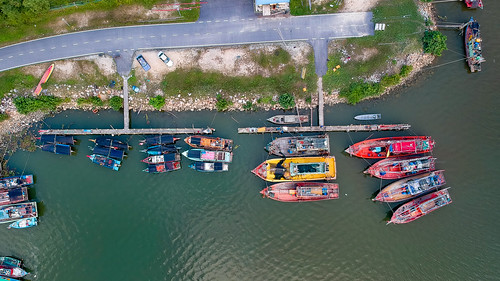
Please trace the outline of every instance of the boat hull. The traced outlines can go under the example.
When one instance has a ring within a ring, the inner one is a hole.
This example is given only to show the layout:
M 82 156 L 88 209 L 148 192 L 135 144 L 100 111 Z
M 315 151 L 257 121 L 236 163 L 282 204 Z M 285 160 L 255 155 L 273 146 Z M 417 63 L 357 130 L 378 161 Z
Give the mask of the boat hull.
M 483 9 L 483 5 L 482 0 L 466 0 L 464 1 L 467 7 L 471 9 L 475 9 L 478 8 Z
M 233 147 L 233 140 L 229 139 L 225 139 L 217 137 L 211 137 L 199 135 L 189 136 L 183 140 L 190 146 L 194 148 L 212 150 L 231 151 Z
M 371 159 L 379 159 L 391 157 L 400 157 L 431 152 L 434 146 L 434 142 L 430 136 L 404 136 L 402 137 L 394 137 L 371 139 L 359 142 L 348 147 L 345 151 L 352 156 Z
M 205 162 L 210 162 L 231 163 L 232 161 L 232 156 L 233 158 L 232 152 L 222 151 L 211 151 L 203 149 L 191 149 L 186 151 L 182 152 L 182 155 L 189 159 L 194 161 Z
M 93 163 L 107 168 L 116 171 L 118 171 L 121 165 L 121 161 L 119 160 L 114 159 L 101 155 L 95 154 L 91 154 L 93 155 L 87 155 L 87 156 Z
M 325 200 L 338 199 L 339 195 L 339 189 L 338 184 L 332 183 L 303 182 L 302 182 L 286 182 L 272 185 L 259 192 L 264 196 L 277 201 L 286 202 L 301 202 Z
M 176 161 L 180 161 L 180 157 L 181 158 L 179 153 L 166 153 L 168 154 L 154 155 L 150 156 L 142 160 L 142 162 L 149 164 L 160 164 L 168 162 Z
M 21 278 L 27 275 L 28 274 L 26 271 L 19 267 L 13 267 L 1 266 L 0 264 L 0 275 L 7 277 L 16 278 Z
M 8 228 L 21 229 L 32 227 L 37 225 L 38 223 L 38 221 L 36 217 L 32 217 L 34 218 L 28 218 L 16 221 L 10 224 Z
M 19 203 L 10 205 L 2 206 L 0 208 L 0 223 L 8 223 L 27 218 L 36 217 L 38 216 L 37 207 L 36 202 L 27 202 L 23 203 Z
M 33 175 L 23 175 L 21 176 L 17 176 L 1 178 L 0 181 L 0 188 L 8 188 L 6 189 L 14 188 L 20 186 L 24 186 L 31 185 L 34 183 L 34 179 Z
M 13 204 L 25 201 L 29 200 L 28 199 L 28 192 L 27 187 L 16 187 L 18 188 L 6 189 L 0 189 L 0 206 L 4 205 Z
M 320 180 L 330 180 L 336 178 L 336 172 L 335 157 L 331 156 L 324 157 L 306 157 L 277 159 L 270 159 L 262 163 L 251 172 L 264 180 L 271 182 L 301 181 Z
M 358 115 L 354 117 L 355 120 L 364 121 L 376 120 L 381 119 L 381 114 L 365 114 L 361 115 Z
M 291 157 L 300 156 L 316 156 L 327 155 L 330 153 L 329 136 L 327 135 L 319 135 L 315 136 L 309 136 L 289 137 L 277 138 L 271 142 L 266 146 L 266 150 L 271 154 L 279 156 Z
M 147 137 L 143 140 L 139 142 L 139 145 L 146 145 L 150 146 L 157 145 L 163 145 L 174 144 L 180 138 L 176 138 L 171 135 L 158 135 L 154 136 L 151 136 Z
M 143 170 L 144 172 L 153 173 L 164 173 L 173 171 L 178 170 L 181 168 L 181 164 L 180 161 L 176 161 L 172 162 L 168 162 L 160 164 L 149 164 L 147 168 Z
M 229 165 L 227 163 L 213 162 L 195 162 L 197 163 L 190 164 L 189 167 L 197 171 L 204 172 L 224 172 L 228 171 L 228 169 Z
M 310 118 L 306 115 L 300 115 L 302 116 L 294 115 L 277 115 L 267 119 L 267 121 L 268 121 L 274 124 L 283 125 L 299 124 L 304 123 L 308 123 Z
M 435 169 L 435 162 L 436 158 L 432 158 L 431 156 L 426 156 L 424 157 L 416 157 L 396 158 L 392 158 L 381 160 L 377 162 L 367 169 L 364 173 L 383 179 L 399 179 L 420 174 L 431 171 Z
M 451 198 L 447 189 L 443 189 L 423 196 L 404 204 L 397 209 L 394 213 L 389 223 L 402 224 L 411 222 L 442 207 L 452 203 Z
M 482 56 L 481 43 L 481 39 L 479 27 L 479 24 L 471 17 L 465 28 L 465 48 L 467 61 L 469 68 L 471 72 L 477 72 L 481 71 L 481 63 L 484 62 L 484 58 Z
M 140 151 L 146 153 L 149 155 L 159 155 L 172 153 L 176 153 L 179 151 L 180 147 L 176 147 L 175 145 L 154 145 L 156 146 L 151 146 L 146 149 Z

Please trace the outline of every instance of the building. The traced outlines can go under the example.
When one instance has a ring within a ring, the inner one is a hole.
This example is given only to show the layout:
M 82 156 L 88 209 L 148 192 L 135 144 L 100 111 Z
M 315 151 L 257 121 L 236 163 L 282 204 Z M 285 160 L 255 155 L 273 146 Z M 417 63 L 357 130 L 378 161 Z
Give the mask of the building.
M 255 9 L 255 13 L 264 16 L 270 16 L 280 14 L 285 14 L 289 12 L 289 4 L 290 0 L 255 0 L 254 5 Z

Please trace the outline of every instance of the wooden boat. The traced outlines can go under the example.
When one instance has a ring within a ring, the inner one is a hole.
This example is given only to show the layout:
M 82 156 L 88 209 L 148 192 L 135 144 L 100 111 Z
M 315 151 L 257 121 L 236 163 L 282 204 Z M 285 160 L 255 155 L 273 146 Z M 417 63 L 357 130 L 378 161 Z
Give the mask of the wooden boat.
M 354 117 L 355 120 L 366 121 L 372 120 L 376 120 L 381 119 L 381 114 L 364 114 L 362 115 L 358 115 Z
M 174 145 L 157 145 L 149 147 L 146 149 L 140 151 L 146 153 L 149 155 L 158 155 L 172 153 L 177 153 L 180 148 L 181 147 L 177 147 Z
M 464 0 L 465 3 L 467 7 L 472 9 L 479 8 L 483 9 L 483 5 L 482 0 Z
M 21 229 L 32 227 L 37 225 L 38 223 L 36 216 L 31 218 L 28 218 L 16 221 L 10 224 L 8 227 L 10 230 L 10 228 Z
M 7 189 L 22 186 L 32 185 L 34 183 L 34 179 L 33 175 L 28 175 L 16 176 L 1 178 L 0 181 L 0 188 L 5 188 Z
M 73 137 L 74 136 L 58 135 L 41 135 L 39 139 L 40 139 L 42 143 L 49 143 L 56 144 L 56 143 L 69 145 L 73 145 L 77 142 L 76 141 Z
M 482 57 L 482 52 L 481 45 L 482 41 L 480 33 L 479 26 L 478 22 L 471 17 L 465 28 L 465 47 L 467 62 L 471 72 L 477 72 L 481 71 L 481 63 L 486 60 Z
M 404 136 L 402 137 L 392 137 L 372 139 L 362 141 L 348 147 L 345 151 L 351 155 L 363 158 L 377 158 L 398 157 L 431 152 L 435 143 L 430 136 Z
M 227 163 L 213 162 L 196 162 L 194 163 L 189 165 L 189 167 L 197 171 L 206 172 L 221 172 L 228 171 L 229 166 Z
M 182 155 L 189 159 L 194 161 L 209 162 L 217 162 L 230 163 L 232 160 L 232 152 L 222 151 L 213 151 L 202 149 L 191 149 L 186 151 L 182 152 Z
M 225 139 L 217 137 L 211 137 L 199 135 L 189 136 L 183 140 L 190 146 L 196 148 L 206 149 L 210 150 L 214 150 L 231 151 L 233 147 L 233 140 L 229 139 Z
M 13 204 L 25 201 L 29 200 L 28 199 L 28 192 L 27 187 L 21 186 L 23 187 L 19 187 L 10 189 L 0 189 L 0 206 L 3 205 Z
M 95 143 L 100 146 L 112 148 L 118 150 L 126 150 L 130 149 L 130 146 L 126 143 L 115 139 L 100 137 L 99 138 L 93 139 L 89 139 L 89 141 L 91 141 Z
M 440 170 L 400 180 L 390 184 L 380 191 L 376 197 L 372 201 L 389 202 L 398 202 L 410 199 L 421 195 L 433 189 L 437 189 L 437 188 L 446 184 L 444 174 L 444 170 Z
M 15 221 L 26 218 L 37 217 L 38 215 L 36 202 L 23 202 L 25 203 L 20 203 L 9 205 L 4 206 L 0 206 L 0 223 L 6 223 Z
M 377 162 L 367 169 L 364 173 L 383 179 L 398 179 L 406 177 L 420 174 L 431 171 L 435 169 L 435 160 L 437 159 L 430 156 L 426 156 L 422 157 L 400 158 L 392 158 L 381 160 Z
M 70 145 L 54 143 L 50 143 L 46 144 L 43 144 L 41 148 L 42 150 L 43 151 L 50 152 L 55 154 L 66 155 L 72 155 L 70 154 L 74 152 L 71 146 Z
M 336 172 L 335 157 L 331 156 L 324 157 L 302 157 L 294 158 L 270 159 L 262 163 L 251 172 L 267 181 L 274 182 L 297 181 L 320 180 L 330 180 L 336 178 Z
M 396 210 L 388 224 L 391 223 L 401 224 L 411 222 L 423 216 L 428 214 L 433 211 L 452 203 L 451 198 L 447 189 L 443 189 L 423 196 L 415 199 L 403 205 Z
M 121 161 L 119 160 L 114 159 L 101 155 L 95 154 L 91 154 L 93 155 L 87 155 L 87 156 L 92 162 L 96 164 L 113 170 L 118 171 L 121 165 Z
M 0 266 L 0 275 L 11 278 L 21 278 L 27 275 L 28 273 L 23 269 L 19 267 L 14 267 Z
M 53 71 L 55 65 L 53 64 L 52 63 L 44 73 L 36 88 L 35 89 L 34 94 L 35 96 L 39 95 L 42 90 L 42 84 L 46 83 L 50 77 Z
M 22 263 L 22 261 L 11 257 L 0 257 L 0 266 L 15 267 L 21 267 Z
M 0 281 L 20 281 L 20 279 L 16 279 L 7 277 L 0 276 Z
M 178 161 L 180 161 L 180 157 L 181 158 L 179 153 L 167 153 L 169 154 L 153 155 L 148 157 L 142 160 L 141 161 L 148 164 L 159 164 L 167 162 Z
M 339 197 L 339 188 L 338 184 L 334 183 L 301 182 L 285 182 L 272 185 L 259 192 L 263 195 L 271 199 L 283 202 L 297 202 L 312 201 L 336 199 Z
M 181 168 L 181 164 L 180 161 L 174 161 L 172 162 L 168 162 L 160 164 L 149 164 L 147 168 L 143 170 L 144 172 L 153 173 L 163 173 L 178 170 Z
M 139 145 L 146 145 L 150 146 L 155 145 L 159 145 L 174 144 L 180 138 L 175 138 L 174 136 L 170 135 L 156 135 L 154 136 L 149 136 L 139 142 Z
M 106 157 L 115 159 L 119 160 L 123 160 L 123 159 L 126 155 L 124 151 L 125 150 L 117 149 L 116 149 L 112 147 L 108 147 L 97 145 L 93 148 L 91 148 L 94 154 L 96 154 L 101 155 Z
M 280 125 L 297 124 L 305 123 L 309 122 L 309 117 L 306 115 L 277 115 L 267 119 L 269 122 Z
M 271 154 L 288 157 L 293 156 L 306 156 L 327 155 L 330 153 L 329 136 L 325 134 L 325 135 L 304 136 L 276 138 L 266 146 L 266 150 Z

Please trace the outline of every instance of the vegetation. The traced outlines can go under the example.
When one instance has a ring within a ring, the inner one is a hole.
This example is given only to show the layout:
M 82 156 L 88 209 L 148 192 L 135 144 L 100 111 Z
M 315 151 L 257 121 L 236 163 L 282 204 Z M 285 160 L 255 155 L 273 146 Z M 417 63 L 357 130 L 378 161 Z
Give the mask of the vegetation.
M 288 93 L 286 93 L 281 95 L 280 94 L 278 101 L 281 107 L 285 109 L 289 109 L 294 107 L 295 105 L 295 100 L 294 96 Z
M 333 13 L 338 11 L 341 5 L 342 1 L 322 1 L 322 4 L 312 4 L 311 10 L 309 6 L 309 1 L 299 0 L 290 0 L 290 13 L 295 16 L 315 14 L 320 14 Z
M 221 94 L 217 94 L 216 101 L 216 107 L 218 111 L 226 111 L 233 103 L 233 102 L 224 98 Z
M 77 105 L 81 106 L 84 105 L 92 105 L 98 107 L 100 107 L 104 105 L 104 103 L 99 97 L 95 96 L 90 96 L 92 97 L 84 98 L 78 98 L 77 101 Z
M 52 96 L 40 96 L 36 98 L 34 97 L 16 97 L 13 101 L 16 108 L 18 112 L 22 114 L 26 114 L 40 110 L 55 110 L 58 105 L 64 101 L 61 98 Z
M 114 96 L 109 100 L 109 104 L 112 109 L 116 111 L 119 111 L 123 106 L 123 98 L 122 98 L 118 96 Z
M 347 98 L 349 103 L 354 105 L 363 99 L 372 96 L 376 96 L 382 93 L 383 89 L 379 83 L 356 82 L 351 84 L 350 83 L 350 87 L 341 91 L 339 96 Z
M 426 31 L 423 38 L 422 39 L 424 52 L 427 53 L 431 53 L 432 55 L 441 56 L 443 51 L 447 49 L 446 43 L 447 37 L 440 32 L 438 31 Z
M 5 113 L 0 113 L 0 122 L 2 122 L 8 119 L 9 117 L 9 115 Z
M 399 75 L 403 78 L 407 76 L 412 72 L 413 68 L 413 66 L 409 65 L 403 65 L 401 68 Z
M 290 54 L 285 50 L 280 47 L 279 48 L 275 50 L 272 54 L 267 54 L 263 51 L 259 51 L 258 53 L 253 53 L 252 55 L 254 60 L 261 66 L 265 68 L 271 67 L 275 68 L 281 64 L 286 64 L 290 62 L 291 58 Z
M 380 82 L 380 86 L 384 89 L 387 87 L 393 86 L 399 84 L 401 77 L 399 74 L 394 74 L 392 75 L 384 75 L 381 80 Z
M 128 83 L 131 85 L 136 85 L 137 87 L 137 78 L 135 74 L 135 69 L 132 69 L 130 73 L 130 78 L 128 79 Z
M 34 76 L 24 74 L 19 70 L 16 69 L 14 70 L 7 71 L 0 74 L 0 99 L 4 97 L 9 91 L 15 88 L 19 89 L 20 88 L 30 88 L 36 86 L 37 82 Z
M 20 139 L 19 144 L 19 148 L 20 148 L 27 151 L 32 152 L 36 151 L 37 148 L 36 143 L 36 139 L 33 135 L 29 134 L 24 134 Z
M 165 104 L 165 99 L 162 95 L 158 95 L 149 99 L 149 105 L 153 106 L 155 109 L 160 110 L 162 109 Z
M 257 106 L 251 101 L 248 101 L 242 106 L 244 110 L 251 111 L 255 111 L 257 110 Z

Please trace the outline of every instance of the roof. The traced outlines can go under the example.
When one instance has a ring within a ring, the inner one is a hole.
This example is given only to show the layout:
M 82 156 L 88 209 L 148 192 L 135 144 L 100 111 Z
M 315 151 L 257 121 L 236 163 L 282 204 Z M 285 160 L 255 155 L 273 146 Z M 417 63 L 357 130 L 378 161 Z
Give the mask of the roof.
M 281 3 L 288 3 L 291 1 L 289 0 L 255 0 L 255 4 L 258 5 L 265 5 Z

